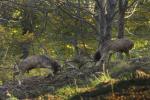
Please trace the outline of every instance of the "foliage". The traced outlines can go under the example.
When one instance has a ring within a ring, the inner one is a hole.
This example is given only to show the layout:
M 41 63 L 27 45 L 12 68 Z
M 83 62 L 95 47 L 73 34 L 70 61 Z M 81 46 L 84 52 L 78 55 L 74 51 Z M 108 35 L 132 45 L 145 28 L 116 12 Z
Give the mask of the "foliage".
M 21 57 L 23 53 L 23 49 L 20 47 L 24 44 L 29 44 L 28 51 L 29 51 L 29 55 L 33 55 L 37 54 L 39 55 L 44 54 L 58 60 L 62 65 L 66 61 L 70 60 L 72 58 L 76 55 L 76 50 L 74 40 L 78 48 L 86 51 L 91 58 L 94 53 L 99 45 L 99 35 L 96 28 L 97 27 L 97 23 L 96 19 L 97 15 L 95 9 L 96 11 L 96 5 L 95 1 L 91 0 L 30 0 L 1 0 L 0 3 L 0 42 L 0 83 L 1 85 L 8 81 L 13 79 L 13 68 L 15 64 L 21 61 L 20 57 Z M 150 34 L 149 36 L 150 30 L 150 0 L 141 0 L 138 2 L 138 6 L 134 5 L 128 8 L 125 14 L 125 36 L 133 40 L 134 42 L 134 47 L 131 51 L 131 57 L 133 58 L 146 56 L 150 56 Z M 83 88 L 75 87 L 69 85 L 63 88 L 62 88 L 55 93 L 59 95 L 69 97 L 82 91 L 87 90 L 87 87 Z M 112 79 L 108 72 L 103 73 L 98 77 L 95 76 L 95 80 L 91 79 L 91 83 L 89 87 L 95 86 L 101 82 L 108 82 Z M 112 29 L 113 37 L 116 37 L 118 28 L 117 21 L 118 23 L 118 14 L 115 15 L 112 25 Z M 32 71 L 28 76 L 40 75 L 42 76 L 48 73 L 46 70 L 37 69 Z M 120 64 L 115 66 L 111 70 L 116 72 L 120 70 L 124 67 L 128 67 L 128 63 L 122 62 Z M 134 0 L 128 0 L 130 5 Z M 118 8 L 114 10 L 118 11 Z M 134 12 L 132 15 L 132 10 Z M 112 60 L 116 60 L 115 58 Z

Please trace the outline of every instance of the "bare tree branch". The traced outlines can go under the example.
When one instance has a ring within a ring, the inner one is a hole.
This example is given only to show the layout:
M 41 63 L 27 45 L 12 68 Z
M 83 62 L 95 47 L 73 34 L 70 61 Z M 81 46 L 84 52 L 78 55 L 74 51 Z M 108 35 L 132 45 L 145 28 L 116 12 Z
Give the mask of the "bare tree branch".
M 96 30 L 95 26 L 91 24 L 91 23 L 80 17 L 72 14 L 63 9 L 62 7 L 58 6 L 57 6 L 59 9 L 65 13 L 72 18 L 76 19 L 85 23 L 92 27 L 95 31 L 96 31 Z
M 129 15 L 125 16 L 125 18 L 128 18 L 132 16 L 136 10 L 136 9 L 138 5 L 138 1 L 133 8 L 133 9 L 130 13 Z

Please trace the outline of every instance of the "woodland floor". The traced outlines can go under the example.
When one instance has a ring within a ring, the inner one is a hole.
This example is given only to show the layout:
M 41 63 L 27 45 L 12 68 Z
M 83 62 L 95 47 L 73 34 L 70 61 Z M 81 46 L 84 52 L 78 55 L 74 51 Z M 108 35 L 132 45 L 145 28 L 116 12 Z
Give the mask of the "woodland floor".
M 132 99 L 139 100 L 144 100 L 150 99 L 150 95 L 149 97 L 150 91 L 150 58 L 146 57 L 144 58 L 131 59 L 130 62 L 129 67 L 125 67 L 120 70 L 121 71 L 114 72 L 110 72 L 110 75 L 114 78 L 118 77 L 119 75 L 124 73 L 126 72 L 130 72 L 134 73 L 132 77 L 132 79 L 126 80 L 121 80 L 113 82 L 103 83 L 99 84 L 98 86 L 91 89 L 84 93 L 78 94 L 70 99 L 77 100 L 115 100 L 113 99 L 120 100 L 134 100 Z M 62 87 L 70 84 L 72 85 L 76 85 L 80 86 L 90 83 L 89 79 L 92 79 L 99 75 L 99 68 L 97 67 L 89 67 L 87 68 L 83 68 L 79 69 L 75 68 L 68 68 L 63 70 L 54 77 L 48 78 L 41 76 L 32 77 L 24 79 L 21 86 L 20 85 L 19 86 L 17 81 L 10 81 L 6 83 L 2 86 L 0 86 L 0 100 L 6 100 L 6 98 L 9 98 L 10 94 L 20 99 L 29 98 L 35 98 L 41 95 L 43 95 L 49 93 L 53 94 L 56 90 L 61 88 Z M 52 97 L 54 98 L 49 100 L 57 100 L 57 99 L 61 100 L 61 98 L 57 97 L 56 98 Z
M 96 87 L 92 89 L 87 91 L 87 92 L 79 94 L 71 98 L 71 100 L 150 100 L 150 78 L 137 78 L 135 79 L 129 80 L 117 82 L 112 84 L 110 83 L 104 84 L 100 84 Z

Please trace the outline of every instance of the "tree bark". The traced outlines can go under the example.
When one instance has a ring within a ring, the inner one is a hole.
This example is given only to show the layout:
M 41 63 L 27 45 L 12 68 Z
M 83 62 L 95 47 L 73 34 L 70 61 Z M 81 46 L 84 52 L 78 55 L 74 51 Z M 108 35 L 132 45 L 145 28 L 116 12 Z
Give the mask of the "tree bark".
M 116 0 L 96 0 L 96 5 L 95 5 L 96 7 L 94 8 L 98 9 L 96 11 L 97 18 L 96 16 L 97 19 L 95 20 L 98 21 L 96 25 L 99 25 L 96 27 L 101 29 L 97 29 L 98 31 L 98 33 L 100 37 L 100 43 L 102 43 L 106 41 L 111 39 L 112 29 L 113 16 L 115 12 Z
M 124 27 L 125 21 L 125 13 L 127 8 L 128 2 L 128 0 L 119 0 L 119 5 L 118 3 L 119 9 L 119 13 L 118 26 L 118 37 L 119 39 L 124 37 L 124 29 L 125 25 Z M 121 59 L 123 59 L 123 55 L 121 53 L 117 53 L 117 57 Z
M 125 18 L 124 20 L 125 16 L 125 13 L 127 8 L 128 2 L 128 0 L 119 0 L 119 13 L 118 26 L 118 38 L 123 38 L 124 36 L 124 30 Z

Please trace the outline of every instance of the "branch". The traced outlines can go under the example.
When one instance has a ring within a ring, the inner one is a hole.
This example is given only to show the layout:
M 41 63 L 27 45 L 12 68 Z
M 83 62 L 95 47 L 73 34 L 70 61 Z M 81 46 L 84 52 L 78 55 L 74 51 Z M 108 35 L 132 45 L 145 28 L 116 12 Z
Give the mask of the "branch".
M 135 0 L 126 8 L 129 9 L 132 5 L 133 7 L 134 3 L 138 2 L 139 1 L 141 0 Z
M 62 8 L 59 6 L 57 6 L 59 9 L 65 13 L 70 17 L 76 19 L 80 21 L 82 21 L 90 26 L 95 30 L 96 30 L 95 26 L 90 23 L 84 19 L 78 16 L 76 16 L 72 14 L 70 14 L 70 13 L 66 11 Z
M 71 2 L 68 1 L 67 3 L 72 6 L 72 7 L 77 8 L 81 10 L 85 11 L 91 15 L 95 16 L 95 14 L 94 14 L 88 10 L 83 7 L 79 6 L 77 6 Z
M 49 9 L 43 8 L 42 9 L 35 6 L 30 5 L 26 5 L 12 1 L 8 0 L 4 0 L 6 1 L 10 3 L 12 3 L 10 4 L 8 4 L 7 2 L 7 4 L 3 2 L 0 3 L 10 7 L 17 9 L 19 8 L 17 7 L 24 9 L 24 7 L 27 7 L 35 10 L 36 11 L 41 11 L 42 12 L 46 10 L 47 11 Z M 15 7 L 12 5 L 11 4 L 13 4 L 17 6 Z
M 100 9 L 101 6 L 98 0 L 95 0 L 95 1 Z
M 138 3 L 139 0 L 134 0 L 129 6 L 128 5 L 126 9 L 128 9 L 132 6 L 137 2 L 136 6 L 135 4 L 135 9 L 137 7 Z M 112 16 L 113 19 L 115 16 L 119 11 L 120 10 L 116 10 Z M 129 17 L 136 11 L 133 11 L 132 14 L 129 15 L 124 18 Z
M 134 7 L 132 11 L 130 12 L 132 13 L 127 16 L 124 17 L 127 18 L 128 18 L 132 16 L 136 10 L 137 6 L 138 6 L 138 2 L 137 2 Z

